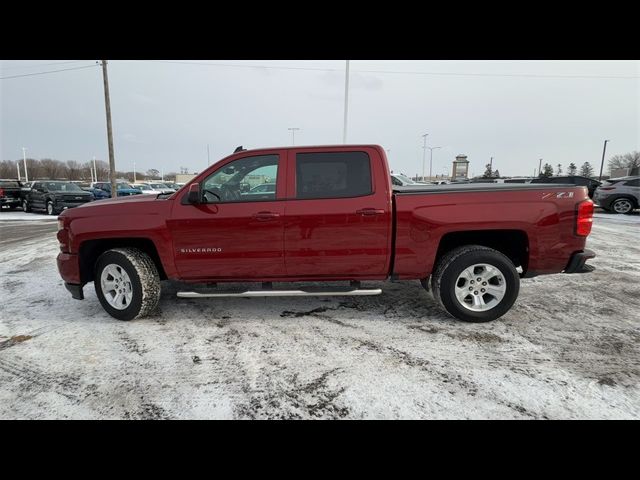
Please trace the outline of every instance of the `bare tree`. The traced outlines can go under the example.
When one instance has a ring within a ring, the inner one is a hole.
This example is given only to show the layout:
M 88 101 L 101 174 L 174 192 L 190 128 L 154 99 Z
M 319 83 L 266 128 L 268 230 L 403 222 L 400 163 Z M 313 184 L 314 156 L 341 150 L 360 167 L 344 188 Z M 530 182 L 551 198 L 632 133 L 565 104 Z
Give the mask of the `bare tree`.
M 82 180 L 82 166 L 77 161 L 73 160 L 66 161 L 67 173 L 67 178 L 70 180 Z
M 620 169 L 632 169 L 640 166 L 640 151 L 634 151 L 621 155 L 614 155 L 609 161 L 609 170 Z

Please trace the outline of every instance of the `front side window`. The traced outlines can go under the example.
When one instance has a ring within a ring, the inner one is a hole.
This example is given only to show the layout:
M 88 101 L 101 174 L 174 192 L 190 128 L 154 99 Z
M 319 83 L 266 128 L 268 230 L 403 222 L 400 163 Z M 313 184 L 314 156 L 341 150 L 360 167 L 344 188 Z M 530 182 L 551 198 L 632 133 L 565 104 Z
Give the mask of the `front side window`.
M 301 199 L 340 198 L 364 196 L 372 193 L 371 169 L 369 156 L 364 152 L 332 152 L 330 153 L 300 153 L 296 155 L 296 198 Z
M 259 201 L 272 201 L 276 199 L 276 183 L 279 159 L 279 155 L 263 155 L 241 158 L 225 165 L 216 171 L 205 180 L 202 188 L 203 200 L 207 203 L 225 203 Z

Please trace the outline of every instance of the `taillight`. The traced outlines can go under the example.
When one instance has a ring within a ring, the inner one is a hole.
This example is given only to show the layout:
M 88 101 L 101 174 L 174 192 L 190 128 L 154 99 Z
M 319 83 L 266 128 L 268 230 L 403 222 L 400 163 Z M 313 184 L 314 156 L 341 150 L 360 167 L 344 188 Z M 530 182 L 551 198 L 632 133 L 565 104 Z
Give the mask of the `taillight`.
M 4 196 L 5 194 L 5 192 L 3 188 L 0 188 L 0 196 Z
M 576 231 L 576 235 L 581 236 L 588 236 L 591 231 L 593 220 L 594 206 L 594 202 L 591 200 L 586 200 L 578 204 L 577 208 Z

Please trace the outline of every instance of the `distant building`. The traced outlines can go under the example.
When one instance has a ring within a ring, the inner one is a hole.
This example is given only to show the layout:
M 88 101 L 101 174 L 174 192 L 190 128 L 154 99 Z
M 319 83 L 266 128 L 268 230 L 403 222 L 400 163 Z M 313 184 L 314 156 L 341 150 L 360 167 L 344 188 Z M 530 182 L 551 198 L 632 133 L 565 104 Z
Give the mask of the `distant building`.
M 196 174 L 176 174 L 176 177 L 175 182 L 178 183 L 186 183 L 190 181 L 198 175 Z
M 469 161 L 467 160 L 467 156 L 461 154 L 456 156 L 456 158 L 453 162 L 452 175 L 451 179 L 454 180 L 460 178 L 468 178 Z

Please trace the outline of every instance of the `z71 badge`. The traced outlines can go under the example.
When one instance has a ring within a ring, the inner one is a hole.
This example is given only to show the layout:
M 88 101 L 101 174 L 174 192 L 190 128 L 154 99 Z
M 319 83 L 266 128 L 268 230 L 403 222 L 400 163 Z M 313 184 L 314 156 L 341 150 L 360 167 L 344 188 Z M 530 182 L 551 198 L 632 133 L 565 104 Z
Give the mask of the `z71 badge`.
M 546 193 L 542 195 L 542 200 L 547 199 L 553 197 L 555 194 L 555 198 L 573 198 L 574 196 L 574 192 L 552 192 L 550 193 Z

